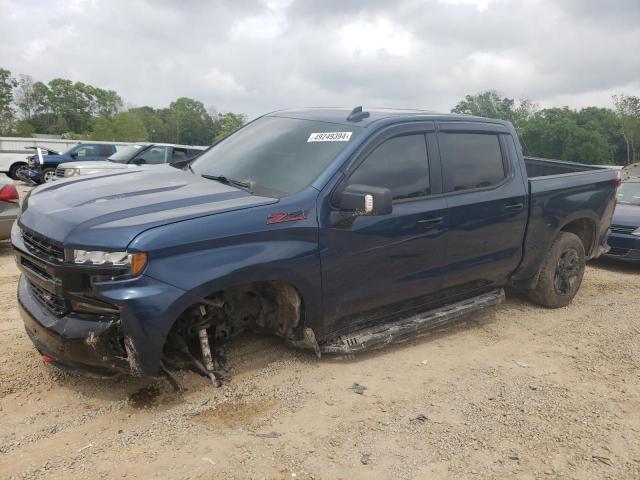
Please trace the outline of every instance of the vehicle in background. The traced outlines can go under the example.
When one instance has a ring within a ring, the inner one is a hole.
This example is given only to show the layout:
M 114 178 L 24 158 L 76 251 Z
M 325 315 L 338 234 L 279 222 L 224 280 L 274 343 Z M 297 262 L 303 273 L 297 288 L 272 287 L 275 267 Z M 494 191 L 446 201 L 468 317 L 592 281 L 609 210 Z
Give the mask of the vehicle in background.
M 6 175 L 13 180 L 18 180 L 23 173 L 28 169 L 28 161 L 34 157 L 34 155 L 30 154 L 25 157 L 19 156 L 14 156 L 14 158 L 8 160 L 4 159 L 4 167 Z M 32 151 L 37 154 L 37 149 L 40 148 L 42 155 L 59 155 L 59 152 L 50 148 L 34 146 L 23 147 L 26 152 Z
M 217 384 L 225 368 L 218 351 L 223 341 L 245 330 L 259 330 L 282 337 L 292 345 L 321 353 L 350 354 L 396 341 L 504 301 L 504 286 L 512 285 L 540 305 L 551 308 L 569 305 L 581 285 L 586 260 L 603 254 L 616 200 L 617 171 L 596 166 L 524 157 L 514 128 L 508 122 L 469 116 L 393 110 L 365 110 L 313 109 L 276 112 L 254 120 L 206 151 L 182 170 L 159 165 L 153 171 L 133 169 L 86 178 L 69 178 L 33 189 L 11 234 L 20 276 L 17 301 L 29 336 L 46 361 L 64 367 L 106 375 L 118 372 L 152 376 L 186 367 L 200 372 Z
M 76 176 L 112 172 L 134 168 L 147 168 L 169 163 L 182 167 L 189 161 L 201 154 L 208 147 L 202 146 L 192 146 L 168 144 L 136 144 L 123 148 L 108 158 L 106 162 L 84 161 L 62 163 L 56 170 L 56 178 L 67 178 Z
M 623 182 L 617 192 L 617 204 L 610 229 L 611 231 L 608 239 L 608 243 L 611 247 L 607 254 L 608 258 L 636 263 L 640 263 L 640 177 L 632 177 Z
M 0 177 L 0 241 L 9 238 L 12 226 L 17 217 L 19 210 L 19 196 L 16 188 L 12 180 Z
M 20 178 L 24 180 L 29 180 L 36 183 L 47 183 L 56 180 L 56 168 L 61 164 L 78 160 L 93 161 L 103 161 L 118 151 L 115 144 L 101 143 L 79 143 L 61 153 L 56 155 L 44 154 L 41 157 L 37 154 L 29 158 L 28 163 L 28 170 L 24 170 L 20 172 Z

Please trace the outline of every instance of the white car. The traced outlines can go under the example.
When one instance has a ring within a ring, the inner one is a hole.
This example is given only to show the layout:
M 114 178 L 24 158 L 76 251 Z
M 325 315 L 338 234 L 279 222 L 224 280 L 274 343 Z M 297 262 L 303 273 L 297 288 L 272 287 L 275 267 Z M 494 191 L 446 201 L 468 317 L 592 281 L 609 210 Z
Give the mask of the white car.
M 167 144 L 136 144 L 125 147 L 109 157 L 106 161 L 88 161 L 66 162 L 57 166 L 56 173 L 57 178 L 67 178 L 82 175 L 104 173 L 131 168 L 151 168 L 157 165 L 180 163 L 186 163 L 204 151 L 208 147 L 202 146 L 191 146 Z

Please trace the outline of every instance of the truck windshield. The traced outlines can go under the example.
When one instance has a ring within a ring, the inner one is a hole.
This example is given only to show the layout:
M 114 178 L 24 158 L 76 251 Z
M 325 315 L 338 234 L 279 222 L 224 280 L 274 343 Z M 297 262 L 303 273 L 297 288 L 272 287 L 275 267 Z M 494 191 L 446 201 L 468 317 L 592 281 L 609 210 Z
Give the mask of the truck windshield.
M 619 188 L 617 192 L 617 203 L 621 204 L 625 204 L 636 205 L 640 206 L 640 180 L 635 182 L 623 182 Z
M 75 144 L 62 152 L 61 155 L 69 155 L 74 152 L 83 145 L 81 144 Z M 43 150 L 43 154 L 45 153 Z
M 267 194 L 282 196 L 297 192 L 311 184 L 321 173 L 362 131 L 361 127 L 316 121 L 271 116 L 261 118 L 249 124 L 211 148 L 191 164 L 192 171 L 199 175 L 229 179 L 252 184 L 256 192 L 263 191 Z
M 142 145 L 130 145 L 121 150 L 118 151 L 109 157 L 108 156 L 108 160 L 113 162 L 120 163 L 126 163 L 133 158 L 140 152 L 143 147 Z

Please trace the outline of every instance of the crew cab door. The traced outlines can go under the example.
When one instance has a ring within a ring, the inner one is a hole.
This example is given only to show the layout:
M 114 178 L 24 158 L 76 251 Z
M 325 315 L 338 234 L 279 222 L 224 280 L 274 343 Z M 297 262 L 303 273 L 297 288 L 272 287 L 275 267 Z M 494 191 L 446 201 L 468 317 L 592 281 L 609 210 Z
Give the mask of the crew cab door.
M 502 125 L 465 122 L 441 122 L 437 134 L 443 174 L 443 191 L 449 213 L 449 226 L 445 257 L 447 271 L 442 281 L 447 296 L 467 296 L 492 286 L 503 286 L 521 260 L 524 236 L 528 212 L 528 194 L 520 163 L 506 128 Z
M 433 300 L 441 285 L 440 269 L 442 265 L 447 227 L 447 213 L 445 201 L 439 194 L 441 190 L 441 177 L 433 122 L 420 122 L 387 129 L 374 138 L 350 161 L 342 179 L 320 205 L 319 218 L 320 228 L 319 239 L 322 274 L 325 335 L 336 334 L 379 322 L 415 310 L 424 310 Z M 355 184 L 391 189 L 393 201 L 391 214 L 375 216 L 349 214 L 340 210 L 340 193 L 346 186 Z

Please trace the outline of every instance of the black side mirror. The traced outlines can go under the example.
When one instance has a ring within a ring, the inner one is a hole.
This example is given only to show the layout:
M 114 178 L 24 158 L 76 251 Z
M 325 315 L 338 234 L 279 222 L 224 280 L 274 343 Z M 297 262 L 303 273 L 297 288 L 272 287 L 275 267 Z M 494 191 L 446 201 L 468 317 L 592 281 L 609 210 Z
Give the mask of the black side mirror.
M 141 165 L 146 164 L 146 160 L 143 158 L 137 158 L 130 162 L 136 165 Z
M 340 206 L 341 210 L 352 211 L 359 215 L 386 215 L 392 213 L 392 195 L 390 190 L 386 188 L 354 184 L 346 187 L 342 192 L 340 196 Z
M 78 153 L 76 152 L 72 152 L 70 155 L 71 158 L 76 159 L 78 157 Z

